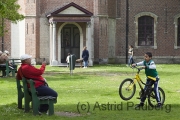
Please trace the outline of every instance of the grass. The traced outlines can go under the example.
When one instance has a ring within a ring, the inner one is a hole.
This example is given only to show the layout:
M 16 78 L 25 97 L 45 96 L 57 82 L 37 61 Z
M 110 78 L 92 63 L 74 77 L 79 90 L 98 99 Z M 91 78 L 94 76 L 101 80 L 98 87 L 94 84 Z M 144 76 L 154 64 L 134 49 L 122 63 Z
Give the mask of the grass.
M 15 78 L 12 77 L 0 78 L 0 92 L 1 90 L 0 99 L 0 120 L 29 120 L 33 119 L 42 120 L 54 119 L 55 120 L 59 119 L 68 120 L 74 119 L 72 120 L 99 120 L 103 119 L 108 120 L 135 120 L 139 119 L 141 120 L 145 119 L 149 120 L 156 119 L 160 120 L 163 119 L 174 120 L 179 119 L 180 103 L 179 105 L 180 93 L 180 86 L 179 82 L 180 74 L 180 69 L 178 69 L 180 65 L 176 64 L 158 64 L 157 69 L 159 73 L 160 81 L 160 86 L 164 89 L 166 96 L 165 105 L 160 109 L 151 108 L 147 106 L 143 109 L 137 110 L 133 107 L 140 102 L 137 98 L 139 89 L 137 86 L 137 91 L 135 95 L 132 99 L 128 101 L 124 101 L 119 97 L 118 90 L 119 86 L 123 79 L 127 78 L 131 78 L 135 75 L 136 71 L 129 68 L 124 65 L 110 65 L 96 65 L 92 67 L 85 69 L 76 67 L 72 74 L 74 75 L 70 75 L 69 69 L 65 67 L 55 67 L 47 66 L 44 76 L 48 81 L 49 86 L 58 92 L 58 101 L 55 105 L 55 115 L 51 116 L 44 115 L 38 116 L 33 116 L 31 110 L 29 113 L 25 113 L 21 110 L 17 108 L 17 92 L 16 87 Z M 144 70 L 141 74 L 141 78 L 145 80 Z

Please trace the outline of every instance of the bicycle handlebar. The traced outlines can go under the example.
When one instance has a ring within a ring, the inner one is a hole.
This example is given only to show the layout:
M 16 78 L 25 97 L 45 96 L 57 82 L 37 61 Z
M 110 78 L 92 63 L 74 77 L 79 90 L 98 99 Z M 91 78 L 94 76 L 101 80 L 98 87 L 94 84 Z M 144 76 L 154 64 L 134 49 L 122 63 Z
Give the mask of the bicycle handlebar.
M 132 66 L 131 67 L 132 69 L 136 68 L 138 70 L 138 74 L 143 68 L 142 67 Z

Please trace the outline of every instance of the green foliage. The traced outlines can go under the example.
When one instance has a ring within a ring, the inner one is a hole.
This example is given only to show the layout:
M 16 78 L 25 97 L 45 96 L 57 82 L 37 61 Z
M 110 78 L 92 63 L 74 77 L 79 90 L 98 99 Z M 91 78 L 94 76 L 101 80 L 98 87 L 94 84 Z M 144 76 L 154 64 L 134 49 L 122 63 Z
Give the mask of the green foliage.
M 124 101 L 119 97 L 118 90 L 120 83 L 126 78 L 132 78 L 136 74 L 136 70 L 132 70 L 132 69 L 123 65 L 96 65 L 92 67 L 85 69 L 76 67 L 71 76 L 68 67 L 55 67 L 47 66 L 45 72 L 43 76 L 47 79 L 49 86 L 58 92 L 58 101 L 55 105 L 55 115 L 49 117 L 45 114 L 38 116 L 33 116 L 32 111 L 29 113 L 25 113 L 21 110 L 17 109 L 17 93 L 15 79 L 11 77 L 1 78 L 0 83 L 1 84 L 0 91 L 1 91 L 0 114 L 2 120 L 12 119 L 15 120 L 29 120 L 33 119 L 42 120 L 49 120 L 53 119 L 56 120 L 60 119 L 67 120 L 73 119 L 74 120 L 135 120 L 153 120 L 151 119 L 160 120 L 166 119 L 171 120 L 179 120 L 180 103 L 179 105 L 180 93 L 180 86 L 179 82 L 180 74 L 180 69 L 173 70 L 176 68 L 180 68 L 180 65 L 169 65 L 161 64 L 156 66 L 159 73 L 160 81 L 159 86 L 163 88 L 165 92 L 166 96 L 165 105 L 161 109 L 157 109 L 147 108 L 136 110 L 134 108 L 135 104 L 139 104 L 139 100 L 135 98 L 138 97 L 138 92 L 140 91 L 138 87 L 135 96 L 129 101 Z M 145 80 L 144 70 L 140 73 L 142 79 Z M 107 106 L 112 104 L 112 108 Z M 89 104 L 89 109 L 87 107 Z
M 24 19 L 24 16 L 23 15 L 18 13 L 19 8 L 20 10 L 20 6 L 21 5 L 17 4 L 17 0 L 0 0 L 0 24 L 1 22 L 0 27 L 0 36 L 1 36 L 3 35 L 5 31 L 4 28 L 5 28 L 4 24 L 4 20 L 8 20 L 14 23 L 18 23 L 17 22 Z
M 20 6 L 21 5 L 17 4 L 17 0 L 0 0 L 0 14 L 1 18 L 7 19 L 11 21 L 16 23 L 17 21 L 25 19 L 24 18 L 24 17 L 23 15 L 18 13 L 18 11 L 20 7 Z

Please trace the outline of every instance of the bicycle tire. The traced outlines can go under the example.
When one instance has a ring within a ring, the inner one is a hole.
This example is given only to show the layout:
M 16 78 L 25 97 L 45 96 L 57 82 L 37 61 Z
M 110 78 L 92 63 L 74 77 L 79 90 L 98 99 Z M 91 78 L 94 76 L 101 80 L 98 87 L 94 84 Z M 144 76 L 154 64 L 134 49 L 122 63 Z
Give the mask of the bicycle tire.
M 154 91 L 154 88 L 152 88 L 152 90 L 149 96 L 148 97 L 148 102 L 151 107 L 155 107 L 155 106 L 157 103 Z M 163 89 L 159 87 L 158 88 L 159 92 L 161 101 L 162 106 L 163 105 L 165 101 L 165 93 Z
M 119 96 L 124 100 L 129 100 L 134 96 L 136 89 L 136 85 L 134 84 L 131 89 L 128 89 L 128 87 L 130 87 L 132 85 L 133 81 L 132 79 L 128 78 L 124 80 L 123 80 L 120 85 L 119 88 Z

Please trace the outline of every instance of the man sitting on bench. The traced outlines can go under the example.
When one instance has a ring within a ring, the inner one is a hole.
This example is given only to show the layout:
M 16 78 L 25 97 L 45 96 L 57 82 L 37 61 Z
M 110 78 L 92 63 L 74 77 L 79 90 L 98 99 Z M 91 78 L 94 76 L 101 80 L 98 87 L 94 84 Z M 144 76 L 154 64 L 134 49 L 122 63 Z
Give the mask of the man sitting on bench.
M 6 76 L 6 71 L 5 73 L 6 67 L 6 61 L 9 59 L 6 53 L 4 51 L 4 54 L 1 50 L 0 53 L 0 67 L 3 68 L 2 72 L 2 76 Z
M 42 76 L 43 72 L 44 73 L 46 65 L 46 61 L 42 62 L 42 64 L 40 68 L 39 69 L 34 67 L 34 66 L 31 65 L 31 57 L 33 57 L 27 54 L 25 54 L 20 57 L 22 63 L 19 69 L 18 68 L 17 76 L 16 76 L 18 80 L 22 80 L 22 77 L 25 77 L 27 79 L 31 79 L 35 82 L 34 86 L 35 84 L 35 88 L 37 92 L 38 97 L 39 96 L 49 96 L 56 97 L 56 99 L 58 95 L 56 91 L 55 91 L 49 87 L 45 85 L 45 80 Z M 47 104 L 41 104 L 39 108 L 39 112 L 47 112 L 49 107 Z M 28 83 L 28 88 L 30 87 Z
M 6 71 L 5 73 L 6 67 L 6 61 L 8 61 L 9 60 L 8 55 L 9 57 L 9 53 L 6 49 L 2 54 L 2 51 L 0 51 L 0 67 L 3 68 L 2 73 L 3 73 L 2 76 L 6 76 Z M 17 65 L 13 65 L 13 64 L 9 62 L 9 67 L 10 69 L 14 69 L 17 70 Z
M 5 76 L 7 74 L 5 73 L 6 65 L 5 64 L 2 64 L 2 62 L 1 61 L 4 61 L 1 56 L 4 53 L 2 51 L 0 51 L 0 67 L 2 71 L 2 76 Z M 4 63 L 4 62 L 3 63 Z
M 14 69 L 17 70 L 17 65 L 16 65 L 9 61 L 9 67 L 10 69 Z M 7 57 L 6 61 L 7 60 L 9 59 L 9 55 L 10 55 L 9 51 L 5 50 L 3 54 L 1 54 Z M 17 72 L 17 71 L 16 70 L 16 72 Z

